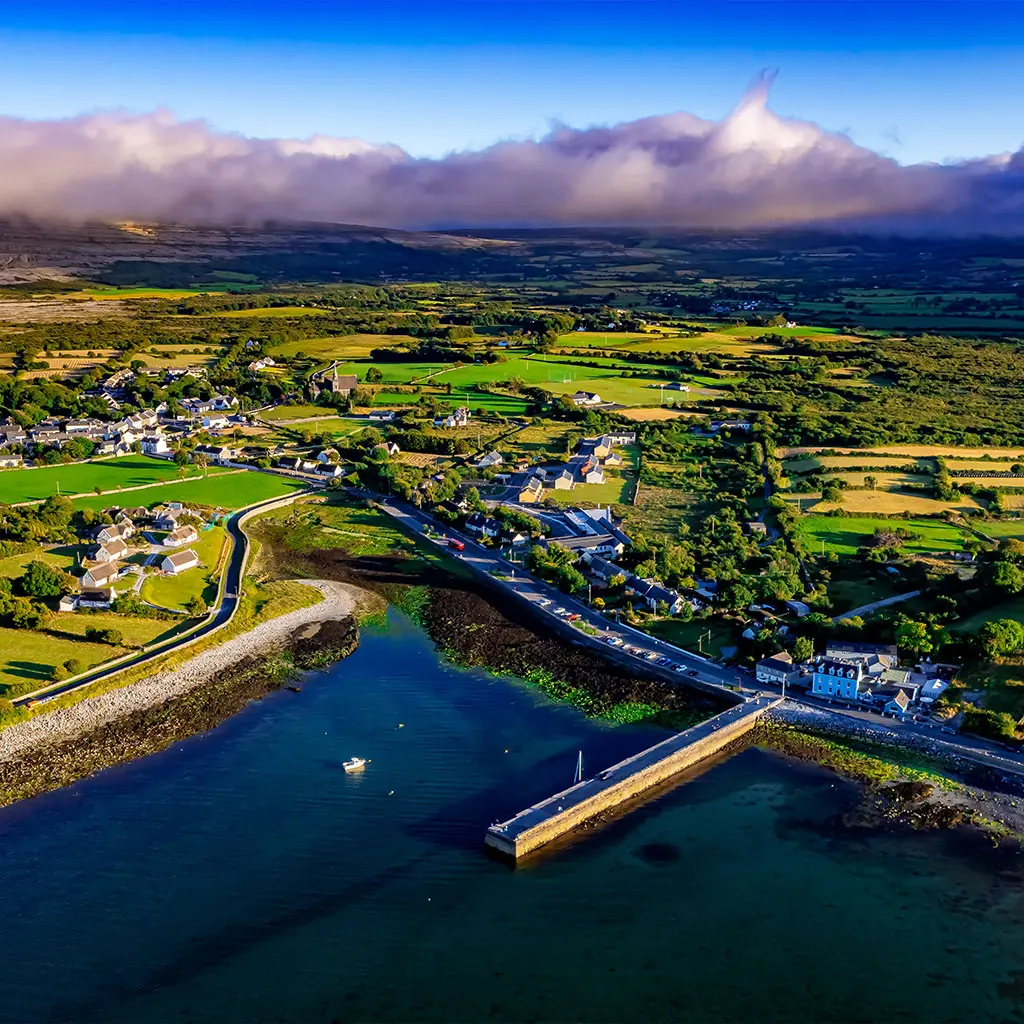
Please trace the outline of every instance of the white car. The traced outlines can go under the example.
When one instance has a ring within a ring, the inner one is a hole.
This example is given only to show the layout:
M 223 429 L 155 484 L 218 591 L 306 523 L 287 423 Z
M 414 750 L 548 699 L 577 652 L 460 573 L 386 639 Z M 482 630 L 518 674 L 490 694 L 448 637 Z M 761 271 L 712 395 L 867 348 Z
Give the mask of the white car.
M 543 597 L 538 600 L 538 602 L 541 606 L 546 607 L 551 604 L 551 600 Z

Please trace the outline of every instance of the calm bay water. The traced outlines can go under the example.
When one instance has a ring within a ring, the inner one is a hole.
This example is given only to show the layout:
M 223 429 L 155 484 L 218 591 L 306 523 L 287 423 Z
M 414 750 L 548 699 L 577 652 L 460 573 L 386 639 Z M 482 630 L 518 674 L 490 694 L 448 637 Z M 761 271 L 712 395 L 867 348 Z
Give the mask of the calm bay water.
M 834 826 L 851 790 L 827 773 L 754 750 L 723 763 L 604 832 L 526 870 L 513 871 L 482 856 L 486 824 L 571 781 L 577 748 L 595 769 L 649 744 L 658 734 L 641 728 L 605 729 L 514 684 L 439 664 L 428 640 L 397 616 L 386 634 L 367 634 L 358 652 L 296 693 L 275 694 L 203 738 L 0 813 L 0 916 L 6 968 L 0 1012 L 2 1022 L 369 1021 L 1004 1021 L 1024 1018 L 1024 890 L 1018 857 L 951 834 L 850 834 Z M 345 776 L 340 762 L 354 753 L 373 758 L 363 776 Z

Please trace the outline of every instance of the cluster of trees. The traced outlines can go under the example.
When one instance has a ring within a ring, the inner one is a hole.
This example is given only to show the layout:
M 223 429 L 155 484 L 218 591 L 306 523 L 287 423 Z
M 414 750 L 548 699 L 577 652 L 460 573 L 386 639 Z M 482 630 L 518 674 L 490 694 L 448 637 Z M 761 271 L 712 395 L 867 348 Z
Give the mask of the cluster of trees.
M 37 543 L 71 543 L 77 538 L 73 525 L 75 510 L 70 499 L 62 496 L 52 496 L 39 505 L 22 507 L 0 504 L 0 537 L 8 540 Z
M 575 567 L 577 555 L 555 543 L 551 543 L 545 548 L 538 545 L 532 546 L 526 557 L 526 564 L 529 569 L 541 578 L 557 586 L 565 593 L 572 593 L 586 588 L 587 582 L 582 573 Z

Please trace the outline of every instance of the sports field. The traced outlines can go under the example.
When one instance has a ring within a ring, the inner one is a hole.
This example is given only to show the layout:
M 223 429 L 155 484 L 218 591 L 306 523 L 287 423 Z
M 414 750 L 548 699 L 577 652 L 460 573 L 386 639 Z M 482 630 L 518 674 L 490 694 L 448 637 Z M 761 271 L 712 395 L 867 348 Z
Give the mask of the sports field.
M 76 498 L 72 501 L 76 508 L 101 509 L 115 504 L 151 507 L 164 502 L 177 501 L 199 505 L 233 510 L 270 498 L 284 495 L 304 488 L 306 484 L 279 476 L 253 471 L 242 471 L 201 479 L 179 481 L 127 493 L 122 497 L 114 495 Z
M 178 467 L 171 461 L 139 455 L 49 467 L 5 470 L 0 471 L 0 501 L 8 504 L 44 499 L 56 494 L 85 494 L 100 486 L 103 492 L 178 479 Z M 211 478 L 224 472 L 226 468 L 211 466 L 208 471 Z M 188 477 L 202 477 L 202 471 L 189 467 Z
M 904 528 L 920 536 L 904 545 L 903 550 L 910 553 L 953 552 L 962 550 L 965 535 L 962 530 L 941 520 L 921 519 L 891 519 L 867 516 L 811 516 L 802 517 L 797 524 L 796 533 L 810 552 L 817 554 L 824 548 L 825 553 L 833 552 L 839 555 L 852 555 L 873 536 L 876 528 Z

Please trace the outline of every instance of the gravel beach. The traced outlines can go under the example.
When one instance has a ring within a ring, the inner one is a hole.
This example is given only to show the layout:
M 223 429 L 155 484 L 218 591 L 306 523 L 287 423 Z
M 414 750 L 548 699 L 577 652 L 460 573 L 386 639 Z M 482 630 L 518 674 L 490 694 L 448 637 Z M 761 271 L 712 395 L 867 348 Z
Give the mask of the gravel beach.
M 165 671 L 115 690 L 83 700 L 71 707 L 54 710 L 0 731 L 0 763 L 21 755 L 39 745 L 68 739 L 134 712 L 159 705 L 168 699 L 179 696 L 224 672 L 244 659 L 281 645 L 299 628 L 305 625 L 344 619 L 355 611 L 361 591 L 354 586 L 326 580 L 305 580 L 301 582 L 321 590 L 323 601 L 260 624 L 250 631 L 201 652 L 176 669 Z

